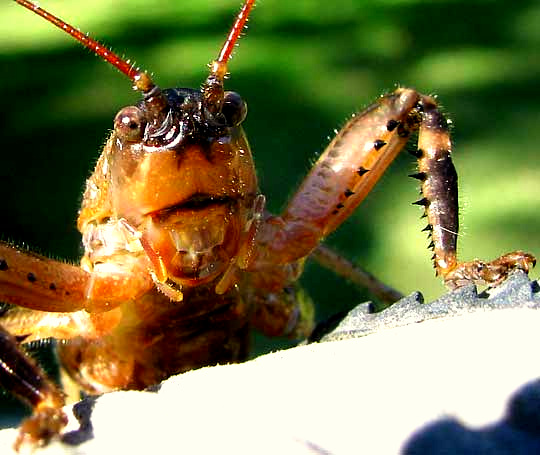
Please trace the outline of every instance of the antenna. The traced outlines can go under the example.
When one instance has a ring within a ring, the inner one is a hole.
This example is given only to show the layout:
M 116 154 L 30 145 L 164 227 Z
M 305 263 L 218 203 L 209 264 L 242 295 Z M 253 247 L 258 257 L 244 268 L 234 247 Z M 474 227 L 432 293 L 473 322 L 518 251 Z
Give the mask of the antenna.
M 203 105 L 208 114 L 214 115 L 220 112 L 224 97 L 224 80 L 227 75 L 227 65 L 236 44 L 241 35 L 256 0 L 246 0 L 243 5 L 224 43 L 217 59 L 210 63 L 210 73 L 202 87 L 203 101 Z

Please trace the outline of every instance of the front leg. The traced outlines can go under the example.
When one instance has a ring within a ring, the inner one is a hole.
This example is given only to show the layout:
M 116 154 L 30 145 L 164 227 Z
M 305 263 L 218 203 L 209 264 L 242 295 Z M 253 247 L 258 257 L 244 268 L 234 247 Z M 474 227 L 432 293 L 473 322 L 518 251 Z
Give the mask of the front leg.
M 32 415 L 23 421 L 15 445 L 17 451 L 24 446 L 44 445 L 52 438 L 61 433 L 67 422 L 67 418 L 63 411 L 64 396 L 58 387 L 49 380 L 44 372 L 25 352 L 15 336 L 27 342 L 38 339 L 53 337 L 65 340 L 77 336 L 96 337 L 118 322 L 118 305 L 133 299 L 152 288 L 153 284 L 144 256 L 126 256 L 119 263 L 99 264 L 90 272 L 80 267 L 59 262 L 17 249 L 0 241 L 0 301 L 8 302 L 18 306 L 5 313 L 0 320 L 0 387 L 10 391 L 32 407 Z
M 145 256 L 135 257 L 126 256 L 123 264 L 102 265 L 89 272 L 77 266 L 46 258 L 27 251 L 20 250 L 4 242 L 0 242 L 0 301 L 6 302 L 26 308 L 49 312 L 71 312 L 82 310 L 93 312 L 109 311 L 123 302 L 134 299 L 143 294 L 154 286 L 148 271 L 149 267 Z
M 59 434 L 67 423 L 67 417 L 62 409 L 64 402 L 64 395 L 46 376 L 42 369 L 24 352 L 15 338 L 0 325 L 0 384 L 32 407 L 33 411 L 32 415 L 23 421 L 14 447 L 17 452 L 24 446 L 32 447 L 45 445 L 53 437 Z
M 423 197 L 416 204 L 424 206 L 428 222 L 426 229 L 431 232 L 434 264 L 438 275 L 442 276 L 447 286 L 453 288 L 472 282 L 480 284 L 496 284 L 503 280 L 511 270 L 518 268 L 527 272 L 536 262 L 532 255 L 518 251 L 507 254 L 491 262 L 475 260 L 471 262 L 459 262 L 456 255 L 458 227 L 457 175 L 450 156 L 451 146 L 447 122 L 431 97 L 424 96 L 411 89 L 399 89 L 384 96 L 361 113 L 353 117 L 330 143 L 291 200 L 281 216 L 268 218 L 258 234 L 259 252 L 253 268 L 271 263 L 278 264 L 290 263 L 308 255 L 322 239 L 336 229 L 356 208 L 369 192 L 395 157 L 404 147 L 413 131 L 419 130 L 419 147 L 415 154 L 419 163 L 419 173 L 412 175 L 422 181 Z

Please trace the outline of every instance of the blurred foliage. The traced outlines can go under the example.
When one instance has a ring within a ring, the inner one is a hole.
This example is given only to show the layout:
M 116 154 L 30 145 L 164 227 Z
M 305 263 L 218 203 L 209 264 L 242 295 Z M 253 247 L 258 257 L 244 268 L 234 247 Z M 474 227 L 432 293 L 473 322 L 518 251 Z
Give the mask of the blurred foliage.
M 281 209 L 333 133 L 352 114 L 398 84 L 437 96 L 454 123 L 455 159 L 460 181 L 462 215 L 461 219 L 460 256 L 490 258 L 517 248 L 540 253 L 539 174 L 540 113 L 538 84 L 540 77 L 540 4 L 535 0 L 508 2 L 504 0 L 336 0 L 332 2 L 261 0 L 255 9 L 248 30 L 231 62 L 228 88 L 236 90 L 248 101 L 249 113 L 245 125 L 257 163 L 261 187 L 273 212 Z M 1 238 L 54 257 L 76 261 L 80 254 L 80 239 L 74 225 L 84 182 L 92 169 L 117 110 L 138 100 L 126 79 L 50 25 L 9 1 L 0 4 L 0 61 L 3 108 L 0 114 L 2 153 L 0 164 Z M 80 2 L 49 0 L 40 3 L 154 74 L 159 85 L 197 87 L 205 79 L 208 62 L 216 56 L 240 0 L 128 0 Z M 403 153 L 354 216 L 327 242 L 404 293 L 421 290 L 429 301 L 444 292 L 431 267 L 419 209 L 410 205 L 417 197 L 417 183 L 405 177 L 416 167 L 411 156 Z M 309 263 L 303 281 L 316 303 L 320 319 L 370 297 L 317 266 Z

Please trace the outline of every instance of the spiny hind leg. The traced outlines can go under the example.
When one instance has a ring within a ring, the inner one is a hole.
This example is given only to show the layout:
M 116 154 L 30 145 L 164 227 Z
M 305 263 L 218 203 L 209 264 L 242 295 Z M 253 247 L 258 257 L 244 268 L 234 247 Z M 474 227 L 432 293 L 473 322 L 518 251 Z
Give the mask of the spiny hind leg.
M 520 251 L 510 252 L 492 261 L 488 262 L 477 259 L 467 262 L 459 262 L 457 258 L 458 214 L 458 199 L 457 174 L 451 159 L 451 144 L 447 121 L 431 97 L 421 96 L 419 105 L 422 114 L 417 153 L 419 172 L 412 176 L 422 181 L 422 193 L 424 197 L 414 204 L 424 205 L 428 223 L 425 229 L 431 232 L 432 241 L 429 246 L 434 250 L 433 258 L 436 271 L 444 280 L 447 287 L 453 289 L 472 282 L 482 285 L 496 285 L 503 281 L 512 270 L 519 269 L 528 272 L 535 264 L 536 260 L 533 255 Z
M 258 250 L 250 269 L 256 270 L 271 264 L 290 264 L 310 254 L 324 238 L 333 231 L 351 214 L 367 195 L 396 156 L 405 146 L 412 132 L 419 129 L 419 147 L 416 154 L 420 171 L 412 176 L 422 181 L 423 198 L 415 203 L 424 206 L 429 223 L 425 230 L 431 231 L 435 268 L 448 287 L 453 288 L 472 282 L 480 284 L 498 284 L 514 269 L 529 270 L 536 260 L 532 255 L 518 251 L 507 254 L 490 262 L 476 260 L 469 262 L 457 262 L 458 204 L 457 174 L 451 159 L 451 145 L 447 122 L 439 110 L 433 98 L 422 95 L 411 89 L 401 88 L 383 97 L 351 119 L 329 144 L 280 216 L 266 217 L 257 235 Z

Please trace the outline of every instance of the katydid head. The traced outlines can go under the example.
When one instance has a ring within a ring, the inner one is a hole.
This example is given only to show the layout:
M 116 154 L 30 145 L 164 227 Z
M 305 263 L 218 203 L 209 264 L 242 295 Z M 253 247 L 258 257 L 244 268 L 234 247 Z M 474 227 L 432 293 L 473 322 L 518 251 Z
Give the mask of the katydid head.
M 93 216 L 78 222 L 81 229 L 90 222 L 99 224 L 110 218 L 125 220 L 138 237 L 151 262 L 155 279 L 162 287 L 171 282 L 175 287 L 192 286 L 213 280 L 229 269 L 242 245 L 244 235 L 253 219 L 257 196 L 257 183 L 250 150 L 241 126 L 247 111 L 246 104 L 237 93 L 224 90 L 228 62 L 255 1 L 246 0 L 232 27 L 216 60 L 210 64 L 210 71 L 200 90 L 188 89 L 161 89 L 148 75 L 86 35 L 27 0 L 14 0 L 59 27 L 130 78 L 134 89 L 142 93 L 142 100 L 136 105 L 123 108 L 116 114 L 112 133 L 103 152 L 101 174 L 98 184 L 107 189 L 105 203 L 111 210 L 92 210 Z

